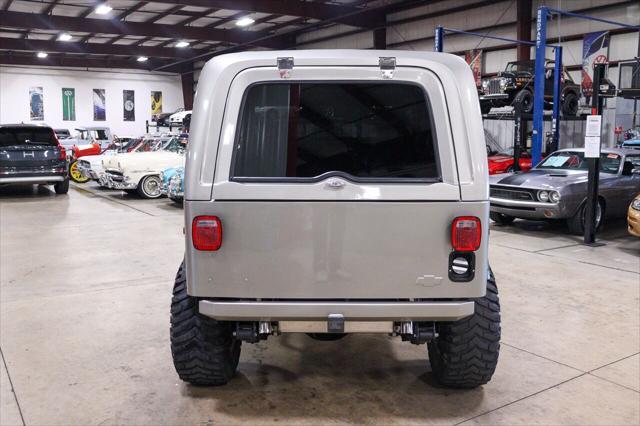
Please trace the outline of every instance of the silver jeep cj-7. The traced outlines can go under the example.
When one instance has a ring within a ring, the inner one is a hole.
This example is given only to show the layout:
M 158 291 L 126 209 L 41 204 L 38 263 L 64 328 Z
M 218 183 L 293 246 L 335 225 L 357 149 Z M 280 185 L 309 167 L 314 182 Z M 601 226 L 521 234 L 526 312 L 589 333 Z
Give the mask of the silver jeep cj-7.
M 442 384 L 454 387 L 473 387 L 489 382 L 497 365 L 500 335 L 500 318 L 497 288 L 487 260 L 489 201 L 486 151 L 477 92 L 471 71 L 465 61 L 449 54 L 393 51 L 315 50 L 311 51 L 249 52 L 218 56 L 207 63 L 202 72 L 196 96 L 186 162 L 185 191 L 186 255 L 176 277 L 171 310 L 171 341 L 174 364 L 181 379 L 197 385 L 227 384 L 237 369 L 242 341 L 253 343 L 281 333 L 300 332 L 320 340 L 336 340 L 348 333 L 386 333 L 417 344 L 427 343 L 433 376 Z

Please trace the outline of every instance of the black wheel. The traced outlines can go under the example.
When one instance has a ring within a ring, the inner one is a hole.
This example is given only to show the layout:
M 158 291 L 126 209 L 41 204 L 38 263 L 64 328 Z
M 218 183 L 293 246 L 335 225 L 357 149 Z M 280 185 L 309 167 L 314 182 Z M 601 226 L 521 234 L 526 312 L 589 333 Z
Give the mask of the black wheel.
M 209 386 L 214 385 L 223 385 L 229 382 L 234 375 L 238 365 L 241 347 L 241 342 L 233 337 L 231 324 L 214 320 L 198 313 L 198 299 L 187 295 L 184 261 L 178 271 L 175 280 L 171 305 L 171 325 L 170 330 L 171 350 L 174 366 L 181 380 L 197 385 Z
M 519 105 L 522 113 L 531 113 L 533 109 L 533 97 L 532 92 L 526 89 L 519 92 L 516 96 L 514 100 L 514 106 Z
M 348 334 L 345 333 L 307 333 L 307 335 L 315 340 L 322 341 L 335 341 L 339 340 L 343 338 Z
M 507 173 L 511 173 L 515 171 L 514 170 L 513 166 L 509 166 L 506 171 Z
M 445 322 L 437 324 L 439 336 L 434 340 L 428 343 L 429 358 L 435 379 L 444 386 L 458 388 L 473 388 L 489 382 L 494 374 L 497 364 L 499 355 L 501 330 L 500 323 L 500 307 L 497 287 L 491 270 L 489 270 L 486 293 L 484 297 L 475 300 L 475 313 L 471 316 L 455 322 Z
M 507 225 L 512 223 L 515 219 L 515 217 L 508 215 L 496 212 L 490 212 L 490 219 L 500 225 Z
M 69 189 L 69 178 L 66 178 L 64 181 L 56 183 L 54 186 L 54 189 L 56 193 L 61 195 L 63 194 L 67 194 Z
M 137 189 L 138 194 L 143 198 L 150 199 L 154 199 L 159 198 L 163 195 L 160 190 L 161 186 L 161 181 L 158 175 L 148 175 L 143 177 L 139 183 Z
M 562 103 L 562 114 L 565 116 L 576 116 L 578 113 L 578 96 L 573 92 L 569 92 L 565 94 L 564 99 Z
M 587 204 L 586 200 L 578 210 L 572 217 L 567 219 L 567 225 L 571 234 L 578 235 L 583 235 L 585 227 L 586 215 Z M 596 231 L 599 229 L 603 221 L 603 217 L 604 209 L 601 201 L 599 199 L 596 208 Z

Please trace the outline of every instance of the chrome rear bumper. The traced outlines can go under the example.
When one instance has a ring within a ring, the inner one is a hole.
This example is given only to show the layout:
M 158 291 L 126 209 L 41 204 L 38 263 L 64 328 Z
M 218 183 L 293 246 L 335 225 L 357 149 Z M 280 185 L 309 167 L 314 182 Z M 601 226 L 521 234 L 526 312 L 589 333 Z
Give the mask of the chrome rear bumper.
M 479 98 L 481 100 L 491 100 L 498 99 L 502 100 L 510 98 L 509 97 L 509 95 L 505 93 L 500 93 L 496 94 L 492 94 L 480 95 Z
M 48 176 L 44 175 L 45 176 L 21 177 L 0 177 L 0 184 L 10 184 L 14 183 L 19 184 L 44 184 L 52 182 L 60 182 L 65 180 L 65 176 L 59 175 Z
M 286 320 L 296 321 L 325 320 L 332 314 L 340 314 L 347 320 L 396 321 L 408 321 L 412 320 L 429 321 L 455 321 L 474 314 L 474 301 L 412 302 L 326 302 L 292 301 L 275 302 L 241 301 L 223 301 L 201 300 L 199 304 L 199 312 L 204 315 L 219 320 L 250 321 L 263 321 Z

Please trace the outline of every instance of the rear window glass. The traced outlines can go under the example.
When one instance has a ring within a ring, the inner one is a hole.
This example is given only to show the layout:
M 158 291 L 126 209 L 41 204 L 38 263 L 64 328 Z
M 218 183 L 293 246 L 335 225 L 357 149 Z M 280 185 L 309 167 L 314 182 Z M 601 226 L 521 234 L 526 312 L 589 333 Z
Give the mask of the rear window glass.
M 0 127 L 0 146 L 9 146 L 29 144 L 49 145 L 54 146 L 59 145 L 52 129 L 45 127 Z
M 108 138 L 106 134 L 106 130 L 100 129 L 96 130 L 92 130 L 90 133 L 93 138 L 100 140 L 107 140 Z
M 415 85 L 396 83 L 262 83 L 248 88 L 242 109 L 231 174 L 232 178 L 251 178 L 312 180 L 328 174 L 339 174 L 355 180 L 376 180 L 397 179 L 432 180 L 440 178 L 435 150 L 436 146 L 429 105 L 423 90 Z

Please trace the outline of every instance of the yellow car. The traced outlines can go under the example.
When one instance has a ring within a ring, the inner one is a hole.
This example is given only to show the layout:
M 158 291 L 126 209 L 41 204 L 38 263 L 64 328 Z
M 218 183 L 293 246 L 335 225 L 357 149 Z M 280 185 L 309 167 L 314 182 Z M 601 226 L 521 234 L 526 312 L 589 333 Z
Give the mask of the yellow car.
M 627 219 L 628 223 L 628 232 L 632 235 L 640 237 L 640 194 L 634 198 L 628 209 L 628 215 Z

